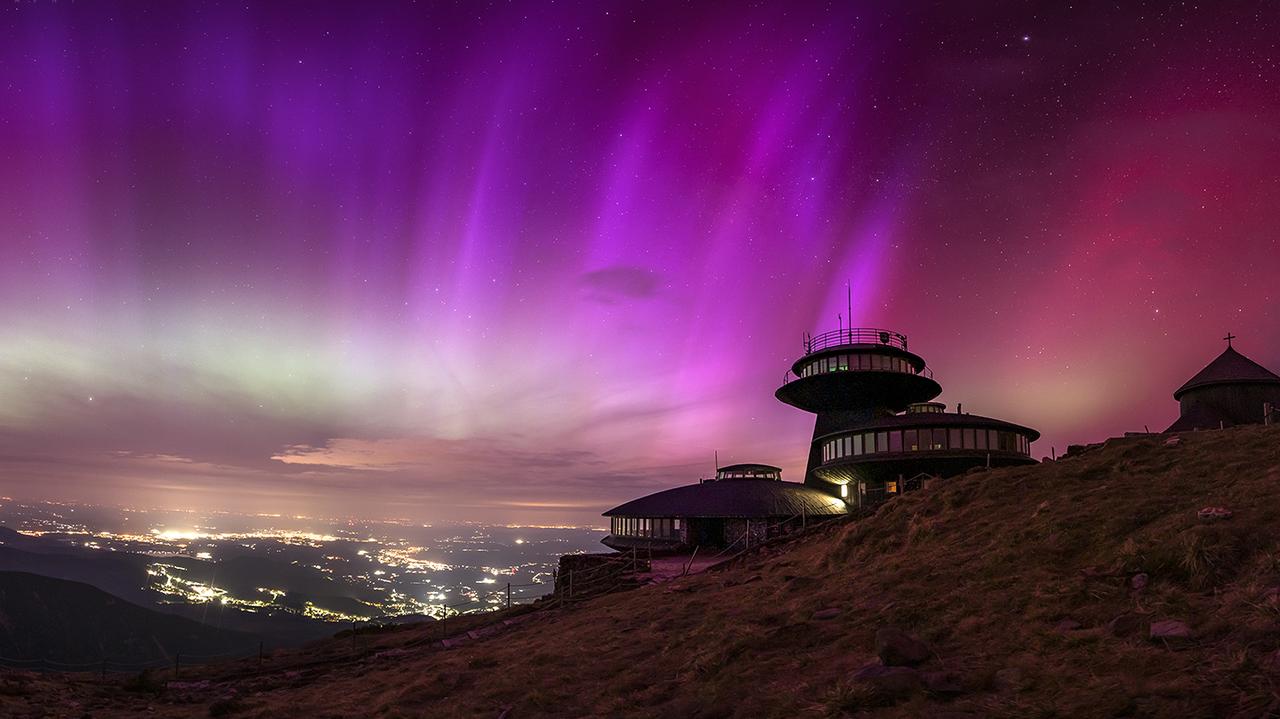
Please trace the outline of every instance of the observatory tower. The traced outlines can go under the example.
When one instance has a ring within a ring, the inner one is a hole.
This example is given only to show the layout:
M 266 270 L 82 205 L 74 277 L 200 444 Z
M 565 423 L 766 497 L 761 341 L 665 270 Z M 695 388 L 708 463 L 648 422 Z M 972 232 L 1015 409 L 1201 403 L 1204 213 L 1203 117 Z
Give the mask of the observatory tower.
M 794 363 L 775 395 L 780 401 L 817 415 L 804 482 L 859 506 L 876 503 L 905 490 L 926 477 L 952 476 L 976 466 L 1004 466 L 1033 463 L 1029 445 L 1040 436 L 1035 430 L 992 418 L 947 412 L 944 404 L 932 402 L 942 391 L 922 357 L 909 351 L 906 335 L 889 330 L 868 328 L 847 328 L 805 338 L 803 356 Z

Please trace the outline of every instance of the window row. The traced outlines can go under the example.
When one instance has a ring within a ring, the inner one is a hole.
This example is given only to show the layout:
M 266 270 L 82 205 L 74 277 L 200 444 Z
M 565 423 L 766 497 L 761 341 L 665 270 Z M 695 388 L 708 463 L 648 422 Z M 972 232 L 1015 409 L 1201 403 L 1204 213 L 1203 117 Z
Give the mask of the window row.
M 869 370 L 892 371 L 916 374 L 915 368 L 905 359 L 898 357 L 876 354 L 859 353 L 836 355 L 817 359 L 803 366 L 800 371 L 800 377 L 807 377 L 812 375 L 839 371 L 860 370 Z
M 989 450 L 1030 454 L 1030 442 L 1027 436 L 1015 432 L 968 428 L 926 428 L 860 433 L 836 438 L 823 443 L 823 463 L 844 457 L 868 454 L 957 449 Z
M 611 534 L 618 536 L 627 536 L 674 539 L 679 539 L 681 526 L 681 518 L 655 518 L 611 517 Z
M 763 479 L 780 480 L 780 472 L 775 470 L 749 470 L 745 471 L 737 470 L 732 471 L 717 471 L 717 479 L 743 479 L 750 478 Z

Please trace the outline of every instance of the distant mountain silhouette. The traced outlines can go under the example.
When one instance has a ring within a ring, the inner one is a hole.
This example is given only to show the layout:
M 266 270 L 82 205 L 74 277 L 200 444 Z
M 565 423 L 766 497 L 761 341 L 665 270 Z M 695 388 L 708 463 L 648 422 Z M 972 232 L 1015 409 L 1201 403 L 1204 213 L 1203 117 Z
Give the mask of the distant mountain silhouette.
M 252 635 L 214 628 L 189 619 L 161 613 L 130 603 L 87 584 L 51 578 L 23 572 L 0 571 L 0 655 L 7 659 L 28 660 L 37 659 L 64 664 L 89 664 L 107 659 L 118 665 L 138 664 L 172 659 L 179 652 L 190 655 L 246 654 L 257 649 L 257 639 Z
M 141 555 L 125 553 L 105 553 L 95 550 L 86 550 L 60 545 L 48 546 L 36 539 L 23 537 L 27 541 L 15 542 L 5 540 L 0 546 L 0 571 L 26 572 L 54 578 L 87 583 L 104 591 L 134 603 L 148 605 L 154 602 L 158 595 L 147 589 L 148 581 L 146 566 L 151 559 Z M 0 538 L 13 531 L 0 527 Z
M 332 625 L 295 615 L 251 613 L 219 605 L 171 603 L 171 598 L 150 589 L 146 566 L 156 558 L 124 552 L 106 552 L 50 542 L 45 539 L 23 535 L 5 527 L 0 527 L 0 572 L 22 572 L 74 582 L 83 582 L 116 597 L 151 610 L 180 616 L 219 627 L 259 635 L 266 641 L 268 647 L 294 645 L 329 636 L 335 631 Z M 188 558 L 172 558 L 173 563 L 199 568 L 210 574 L 214 571 L 214 564 Z M 223 571 L 223 577 L 234 577 L 235 571 Z

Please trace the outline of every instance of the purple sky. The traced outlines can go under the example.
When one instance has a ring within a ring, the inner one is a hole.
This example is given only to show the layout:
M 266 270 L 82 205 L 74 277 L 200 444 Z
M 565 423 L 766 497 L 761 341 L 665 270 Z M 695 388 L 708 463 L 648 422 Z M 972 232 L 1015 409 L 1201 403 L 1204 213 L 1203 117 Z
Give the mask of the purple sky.
M 1131 430 L 1163 429 L 1177 414 L 1170 392 L 1218 353 L 1228 329 L 1245 355 L 1280 368 L 1280 124 L 1280 18 L 1273 4 L 1215 3 L 1196 8 L 1010 3 L 633 3 L 597 2 L 260 4 L 20 2 L 0 7 L 0 490 L 15 497 L 249 511 L 542 523 L 593 522 L 614 503 L 711 472 L 713 459 L 775 463 L 799 480 L 813 418 L 772 399 L 806 332 L 835 328 L 851 280 L 854 323 L 904 331 L 946 388 L 942 401 L 1041 429 L 1035 455 Z

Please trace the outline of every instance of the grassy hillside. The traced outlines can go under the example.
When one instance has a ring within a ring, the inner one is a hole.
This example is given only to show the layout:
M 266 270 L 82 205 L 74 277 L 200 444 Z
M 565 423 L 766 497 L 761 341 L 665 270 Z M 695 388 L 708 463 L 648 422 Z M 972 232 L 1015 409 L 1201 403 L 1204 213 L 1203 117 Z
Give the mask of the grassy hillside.
M 298 652 L 274 655 L 261 670 L 247 662 L 203 670 L 208 683 L 140 698 L 111 683 L 51 677 L 11 677 L 16 694 L 59 694 L 66 705 L 94 716 L 126 716 L 150 706 L 152 715 L 463 717 L 923 717 L 1263 717 L 1280 706 L 1280 429 L 1255 427 L 1184 436 L 1179 446 L 1164 446 L 1164 436 L 1117 440 L 1083 455 L 1040 466 L 974 473 L 892 501 L 869 518 L 828 528 L 783 549 L 767 548 L 725 570 L 539 612 L 495 635 L 446 651 L 430 640 L 439 627 L 411 627 L 381 635 L 342 638 Z M 928 642 L 932 656 L 920 669 L 949 675 L 931 691 L 912 688 L 893 698 L 852 677 L 861 668 L 876 661 L 875 632 L 890 625 L 908 630 Z M 1190 637 L 1151 640 L 1148 625 L 1169 619 L 1186 623 Z M 1235 516 L 1215 523 L 1197 519 L 1197 510 L 1210 505 L 1228 507 Z M 11 714 L 36 706 L 24 697 L 0 697 Z
M 41 660 L 61 664 L 92 664 L 106 659 L 115 664 L 129 665 L 172 660 L 175 653 L 185 652 L 191 655 L 231 653 L 245 653 L 256 648 L 257 640 L 249 635 L 220 630 L 191 620 L 159 613 L 127 602 L 86 584 L 19 572 L 0 572 L 0 656 L 8 660 Z

